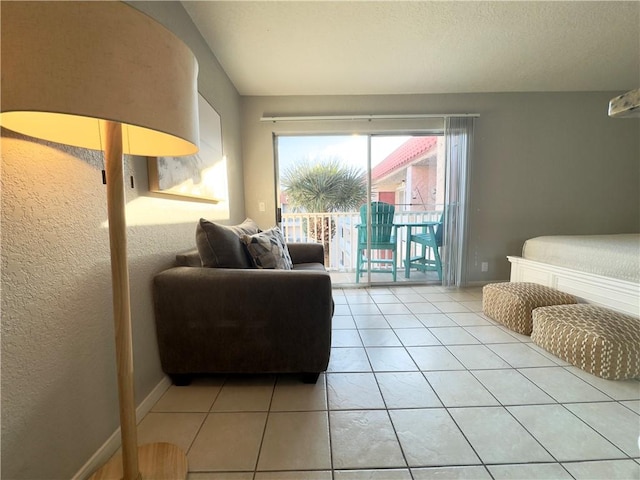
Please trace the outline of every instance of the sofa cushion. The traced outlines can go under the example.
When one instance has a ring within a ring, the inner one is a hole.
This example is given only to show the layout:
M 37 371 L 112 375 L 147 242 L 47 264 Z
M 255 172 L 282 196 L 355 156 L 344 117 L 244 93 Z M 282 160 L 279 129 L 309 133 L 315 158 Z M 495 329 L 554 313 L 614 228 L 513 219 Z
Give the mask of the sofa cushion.
M 244 245 L 240 237 L 244 234 L 252 235 L 259 232 L 258 225 L 252 220 L 248 218 L 241 224 L 233 226 L 224 226 L 201 218 L 197 226 L 196 233 L 196 244 L 204 267 L 225 268 L 251 268 L 253 265 Z
M 293 269 L 299 271 L 317 271 L 322 272 L 326 271 L 326 270 L 323 264 L 319 263 L 297 263 L 299 264 L 294 264 Z
M 291 270 L 293 266 L 284 237 L 278 227 L 274 227 L 268 230 L 251 235 L 244 234 L 241 238 L 246 245 L 255 266 L 262 269 L 272 269 Z

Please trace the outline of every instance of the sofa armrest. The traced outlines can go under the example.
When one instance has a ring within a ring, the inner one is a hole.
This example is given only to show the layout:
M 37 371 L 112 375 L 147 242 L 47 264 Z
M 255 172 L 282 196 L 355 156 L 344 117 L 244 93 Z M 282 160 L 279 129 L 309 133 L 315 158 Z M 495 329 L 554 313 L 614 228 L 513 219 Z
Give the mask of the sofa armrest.
M 324 266 L 324 248 L 322 244 L 314 243 L 287 243 L 287 248 L 291 257 L 293 264 L 314 263 L 318 263 Z
M 223 372 L 255 372 L 258 367 L 275 372 L 321 372 L 327 368 L 331 341 L 331 322 L 333 307 L 330 275 L 323 271 L 300 271 L 174 267 L 154 276 L 154 303 L 158 342 L 163 370 L 169 374 Z
M 202 262 L 199 253 L 197 249 L 192 249 L 187 251 L 176 254 L 176 265 L 181 266 L 202 267 Z

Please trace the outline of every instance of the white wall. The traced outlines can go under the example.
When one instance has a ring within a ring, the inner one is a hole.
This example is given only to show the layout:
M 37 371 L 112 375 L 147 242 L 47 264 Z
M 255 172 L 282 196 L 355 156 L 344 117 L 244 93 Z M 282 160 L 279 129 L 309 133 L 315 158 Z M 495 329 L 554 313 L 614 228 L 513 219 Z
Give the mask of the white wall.
M 2 218 L 1 287 L 2 341 L 2 479 L 70 479 L 119 426 L 115 366 L 108 233 L 106 226 L 106 193 L 101 178 L 102 160 L 101 153 L 42 142 L 2 130 L 1 214 Z M 176 252 L 195 247 L 195 224 L 201 216 L 233 224 L 245 219 L 240 136 L 240 99 L 235 89 L 195 29 L 188 15 L 177 2 L 135 2 L 137 7 L 165 23 L 192 48 L 200 64 L 199 89 L 222 117 L 223 148 L 228 160 L 229 204 L 221 206 L 172 200 L 149 194 L 145 159 L 135 156 L 127 162 L 137 188 L 127 189 L 128 255 L 130 263 L 136 400 L 139 404 L 163 378 L 158 358 L 150 283 L 154 274 L 172 265 Z
M 475 152 L 472 168 L 470 216 L 469 220 L 468 281 L 475 282 L 508 279 L 510 269 L 505 255 L 520 255 L 523 241 L 532 236 L 554 234 L 587 234 L 640 231 L 639 187 L 640 183 L 640 119 L 612 119 L 607 116 L 608 100 L 621 92 L 588 92 L 584 93 L 502 93 L 492 94 L 273 97 L 242 97 L 242 122 L 245 181 L 245 201 L 247 214 L 265 227 L 273 223 L 275 204 L 272 133 L 343 131 L 350 133 L 372 128 L 382 130 L 394 128 L 395 122 L 341 123 L 337 126 L 311 122 L 294 123 L 265 123 L 258 120 L 263 116 L 437 113 L 479 113 L 475 131 Z M 479 264 L 484 261 L 489 262 L 489 272 L 481 273 Z M 260 212 L 257 208 L 260 201 L 266 202 L 267 212 Z M 415 127 L 425 126 L 425 122 L 414 122 Z

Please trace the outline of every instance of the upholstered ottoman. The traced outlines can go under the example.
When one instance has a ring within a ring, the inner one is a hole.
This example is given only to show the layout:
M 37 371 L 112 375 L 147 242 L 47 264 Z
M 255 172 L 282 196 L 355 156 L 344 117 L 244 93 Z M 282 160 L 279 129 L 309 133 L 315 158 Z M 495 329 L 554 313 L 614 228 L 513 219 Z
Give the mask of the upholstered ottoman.
M 601 307 L 584 304 L 577 305 L 563 305 L 538 308 L 533 311 L 533 324 L 532 341 L 541 347 L 575 366 L 600 377 L 613 380 L 640 377 L 640 319 Z
M 501 323 L 515 332 L 530 336 L 532 329 L 532 310 L 538 307 L 563 304 L 573 304 L 577 302 L 573 296 L 539 284 L 522 282 L 506 282 L 484 285 L 483 290 L 483 311 L 485 315 Z

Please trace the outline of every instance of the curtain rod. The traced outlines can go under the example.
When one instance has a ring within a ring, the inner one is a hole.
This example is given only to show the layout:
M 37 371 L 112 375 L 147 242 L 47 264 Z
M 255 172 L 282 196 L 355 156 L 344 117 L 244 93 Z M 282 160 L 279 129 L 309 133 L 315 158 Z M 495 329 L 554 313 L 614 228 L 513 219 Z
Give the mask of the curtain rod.
M 479 117 L 481 114 L 473 113 L 465 113 L 461 114 L 407 114 L 351 115 L 317 116 L 265 116 L 260 118 L 260 122 L 287 122 L 310 121 L 338 121 L 361 120 L 391 120 L 410 119 L 433 118 L 466 117 Z

